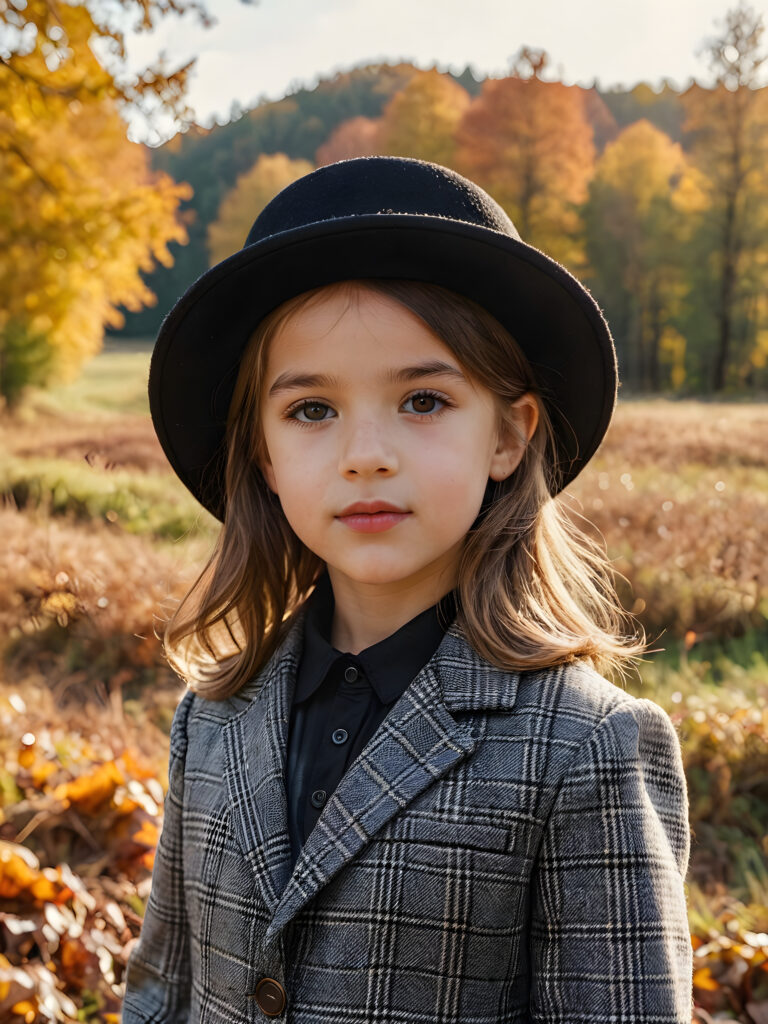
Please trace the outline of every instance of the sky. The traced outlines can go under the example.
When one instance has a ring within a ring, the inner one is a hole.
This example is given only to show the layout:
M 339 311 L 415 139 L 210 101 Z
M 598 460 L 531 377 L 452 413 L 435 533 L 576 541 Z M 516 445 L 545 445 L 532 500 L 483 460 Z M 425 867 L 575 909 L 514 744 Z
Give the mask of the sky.
M 218 23 L 206 30 L 195 16 L 167 16 L 154 33 L 128 34 L 130 67 L 144 67 L 164 51 L 173 68 L 197 55 L 197 66 L 187 94 L 198 124 L 227 121 L 233 100 L 247 109 L 262 99 L 277 99 L 301 85 L 312 86 L 319 79 L 364 63 L 410 61 L 419 66 L 461 71 L 469 64 L 479 77 L 506 75 L 512 55 L 524 44 L 547 50 L 551 63 L 550 75 L 571 84 L 630 87 L 642 80 L 656 86 L 665 78 L 681 88 L 693 78 L 707 83 L 709 70 L 700 48 L 707 37 L 715 34 L 732 0 L 478 0 L 261 0 L 251 4 L 236 0 L 207 0 L 206 6 Z M 151 141 L 143 127 L 135 122 L 130 129 L 133 138 Z M 768 0 L 751 4 L 768 25 Z M 173 134 L 175 125 L 157 124 L 162 135 Z

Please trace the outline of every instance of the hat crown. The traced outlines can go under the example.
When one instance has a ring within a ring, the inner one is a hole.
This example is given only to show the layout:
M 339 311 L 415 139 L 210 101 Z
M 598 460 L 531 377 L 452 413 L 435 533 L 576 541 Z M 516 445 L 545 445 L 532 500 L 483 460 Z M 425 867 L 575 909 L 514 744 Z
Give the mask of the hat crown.
M 324 166 L 300 178 L 285 188 L 266 205 L 252 226 L 245 243 L 246 247 L 288 230 L 305 227 L 310 224 L 338 219 L 375 214 L 433 216 L 471 224 L 496 231 L 519 240 L 520 236 L 503 208 L 478 185 L 454 171 L 441 165 L 406 157 L 374 156 L 348 159 Z

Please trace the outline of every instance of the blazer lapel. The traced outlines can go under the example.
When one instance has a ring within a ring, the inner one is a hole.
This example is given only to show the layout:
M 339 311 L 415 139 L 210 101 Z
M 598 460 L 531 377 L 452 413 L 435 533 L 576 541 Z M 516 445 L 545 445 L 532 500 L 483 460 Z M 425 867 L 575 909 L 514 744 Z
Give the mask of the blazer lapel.
M 391 818 L 409 805 L 420 793 L 473 752 L 478 740 L 467 723 L 458 723 L 449 710 L 446 693 L 458 708 L 470 693 L 473 707 L 490 697 L 493 704 L 501 697 L 510 707 L 514 702 L 514 674 L 495 669 L 481 660 L 452 626 L 429 663 L 420 671 L 353 764 L 349 768 L 321 814 L 300 855 L 280 899 L 265 938 L 271 941 L 299 910 L 349 862 Z
M 297 665 L 301 654 L 304 612 L 300 611 L 285 640 L 258 676 L 229 701 L 235 706 L 245 699 L 246 707 L 225 723 L 223 730 L 225 757 L 225 779 L 232 812 L 233 827 L 243 851 L 249 862 L 262 898 L 271 913 L 275 910 L 290 875 L 291 850 L 288 828 L 285 765 L 290 712 Z
M 470 755 L 479 741 L 470 721 L 457 722 L 451 712 L 508 709 L 514 705 L 518 674 L 493 667 L 474 652 L 455 624 L 450 627 L 432 659 L 420 671 L 339 783 L 307 840 L 291 874 L 285 772 L 289 721 L 297 668 L 302 652 L 304 610 L 298 613 L 286 638 L 259 675 L 229 701 L 239 711 L 224 724 L 225 778 L 235 833 L 251 868 L 260 895 L 272 918 L 265 937 L 268 942 L 361 850 L 382 827 L 427 788 Z

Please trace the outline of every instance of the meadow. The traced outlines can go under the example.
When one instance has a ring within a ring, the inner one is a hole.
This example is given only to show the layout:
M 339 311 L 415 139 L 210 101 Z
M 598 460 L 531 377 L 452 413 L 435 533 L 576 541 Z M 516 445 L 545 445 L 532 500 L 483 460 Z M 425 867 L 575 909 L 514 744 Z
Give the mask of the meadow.
M 35 395 L 11 418 L 0 419 L 0 532 L 0 977 L 0 1019 L 11 1021 L 118 1021 L 124 963 L 140 929 L 167 784 L 168 728 L 184 686 L 164 661 L 160 636 L 164 619 L 203 566 L 219 526 L 173 476 L 153 433 L 146 403 L 147 346 L 122 344 L 104 350 L 74 385 Z M 691 932 L 696 953 L 694 983 L 697 1019 L 768 1023 L 768 403 L 675 401 L 660 399 L 622 399 L 604 446 L 562 499 L 587 529 L 602 537 L 615 567 L 622 600 L 648 634 L 650 651 L 633 674 L 615 682 L 667 709 L 681 736 L 691 805 L 692 853 L 688 884 Z

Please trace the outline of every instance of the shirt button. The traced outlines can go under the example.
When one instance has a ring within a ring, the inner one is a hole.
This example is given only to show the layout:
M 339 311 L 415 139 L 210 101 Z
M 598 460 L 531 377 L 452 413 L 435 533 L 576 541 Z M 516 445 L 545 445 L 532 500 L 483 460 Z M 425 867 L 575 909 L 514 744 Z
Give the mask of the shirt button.
M 326 791 L 319 789 L 313 792 L 310 799 L 312 804 L 315 808 L 320 808 L 324 805 L 327 796 Z
M 348 733 L 347 730 L 341 728 L 336 730 L 332 734 L 332 739 L 333 743 L 337 745 L 341 745 L 345 743 L 348 737 Z
M 358 679 L 359 673 L 358 669 L 353 666 L 349 666 L 345 669 L 344 676 L 345 680 L 350 683 L 354 682 Z
M 258 1006 L 267 1017 L 274 1017 L 281 1014 L 286 1004 L 286 994 L 282 985 L 274 979 L 268 978 L 262 978 L 256 988 L 254 995 Z

